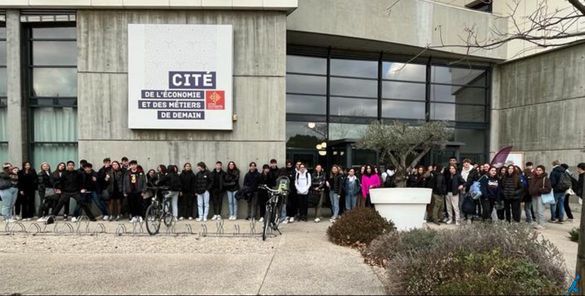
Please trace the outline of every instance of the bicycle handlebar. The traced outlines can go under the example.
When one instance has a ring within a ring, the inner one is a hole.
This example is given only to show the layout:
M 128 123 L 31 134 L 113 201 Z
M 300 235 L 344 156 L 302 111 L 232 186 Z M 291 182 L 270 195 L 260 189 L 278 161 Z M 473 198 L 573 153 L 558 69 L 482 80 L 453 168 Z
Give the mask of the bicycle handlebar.
M 278 193 L 282 193 L 278 190 L 276 190 L 269 187 L 266 185 L 264 184 L 259 186 L 259 189 L 263 189 L 269 191 L 269 192 Z

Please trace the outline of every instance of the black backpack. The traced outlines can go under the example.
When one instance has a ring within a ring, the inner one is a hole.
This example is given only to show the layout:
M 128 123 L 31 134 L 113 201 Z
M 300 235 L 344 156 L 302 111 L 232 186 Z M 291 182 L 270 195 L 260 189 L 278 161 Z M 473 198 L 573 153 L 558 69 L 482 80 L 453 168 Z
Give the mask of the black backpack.
M 558 191 L 565 191 L 571 188 L 572 184 L 571 176 L 568 173 L 564 172 L 560 175 L 560 176 L 555 189 Z
M 396 187 L 396 185 L 394 181 L 394 176 L 390 176 L 390 174 L 387 174 L 385 179 L 383 185 L 385 188 L 392 188 Z

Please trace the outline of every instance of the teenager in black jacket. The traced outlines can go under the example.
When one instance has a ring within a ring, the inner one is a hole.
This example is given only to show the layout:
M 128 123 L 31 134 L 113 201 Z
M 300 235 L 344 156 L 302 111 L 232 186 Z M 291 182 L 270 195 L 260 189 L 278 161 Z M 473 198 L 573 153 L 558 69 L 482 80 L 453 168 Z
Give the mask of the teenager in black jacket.
M 196 174 L 195 183 L 195 193 L 197 194 L 198 216 L 199 214 L 197 221 L 207 221 L 209 210 L 209 202 L 210 194 L 209 192 L 213 184 L 211 174 L 207 168 L 206 164 L 203 162 L 198 162 L 197 167 L 198 173 Z
M 259 177 L 258 185 L 266 185 L 273 189 L 276 184 L 276 179 L 273 178 L 273 175 L 268 164 L 264 164 L 262 168 L 262 172 Z M 269 197 L 267 190 L 258 190 L 258 206 L 260 210 L 260 222 L 264 222 L 264 217 L 266 210 L 266 203 Z
M 182 190 L 179 199 L 179 210 L 180 208 L 179 220 L 183 220 L 183 218 L 188 218 L 188 220 L 192 220 L 196 215 L 194 214 L 195 188 L 195 173 L 193 172 L 191 163 L 184 163 L 183 170 L 180 175 L 181 184 Z
M 40 205 L 38 210 L 38 214 L 39 218 L 36 222 L 45 222 L 48 218 L 50 213 L 49 210 L 55 207 L 57 202 L 54 187 L 54 182 L 49 163 L 43 162 L 40 167 L 40 171 L 38 173 L 38 189 L 40 200 Z
M 30 162 L 23 162 L 23 168 L 18 173 L 18 180 L 19 178 L 18 187 L 19 193 L 15 205 L 14 211 L 18 221 L 18 217 L 22 217 L 23 221 L 30 221 L 34 215 L 34 211 L 35 193 L 37 189 L 37 182 L 38 178 L 36 172 L 32 167 Z
M 95 218 L 92 213 L 89 207 L 89 204 L 85 202 L 80 198 L 80 194 L 86 192 L 85 188 L 82 188 L 83 184 L 83 178 L 82 173 L 75 169 L 75 163 L 72 161 L 68 161 L 66 166 L 66 170 L 62 174 L 60 178 L 56 184 L 56 188 L 61 192 L 62 196 L 57 205 L 53 210 L 53 216 L 57 215 L 66 202 L 69 202 L 69 198 L 74 198 L 80 206 L 84 211 L 91 221 L 95 221 Z
M 216 161 L 215 169 L 211 172 L 212 180 L 211 192 L 214 214 L 211 220 L 221 220 L 222 206 L 223 198 L 225 190 L 223 185 L 224 179 L 226 173 L 223 169 L 223 165 L 221 161 Z
M 248 198 L 248 211 L 247 220 L 254 218 L 256 218 L 257 210 L 257 198 L 258 200 L 257 193 L 258 183 L 260 175 L 257 170 L 257 166 L 255 162 L 251 162 L 249 165 L 249 170 L 246 174 L 244 178 L 244 186 L 251 194 L 250 198 Z
M 445 202 L 445 196 L 447 193 L 447 187 L 441 165 L 436 165 L 434 169 L 431 173 L 431 176 L 428 182 L 432 189 L 433 206 L 431 216 L 433 222 L 438 225 L 440 221 L 443 221 L 444 208 Z
M 176 165 L 168 165 L 166 170 L 166 174 L 159 176 L 159 185 L 161 186 L 168 187 L 168 192 L 165 198 L 171 199 L 171 205 L 174 219 L 176 220 L 178 217 L 179 208 L 178 210 L 178 198 L 182 188 L 181 180 L 178 174 L 178 169 Z
M 501 187 L 502 194 L 504 198 L 504 208 L 506 220 L 510 223 L 512 219 L 516 222 L 520 222 L 521 212 L 520 207 L 521 199 L 523 192 L 523 188 L 520 179 L 519 173 L 514 165 L 509 165 L 507 169 L 506 175 L 502 178 Z
M 449 219 L 446 224 L 450 224 L 454 220 L 456 225 L 459 225 L 461 220 L 459 203 L 460 195 L 459 193 L 464 189 L 465 181 L 462 176 L 458 172 L 456 166 L 450 165 L 448 170 L 449 172 L 448 179 L 446 180 L 447 190 L 447 211 L 449 215 Z
M 236 193 L 240 188 L 239 182 L 240 176 L 240 172 L 235 162 L 231 161 L 228 164 L 227 171 L 224 177 L 224 184 L 223 182 L 224 187 L 227 192 L 228 199 L 229 213 L 229 220 L 237 220 L 238 205 L 237 204 Z

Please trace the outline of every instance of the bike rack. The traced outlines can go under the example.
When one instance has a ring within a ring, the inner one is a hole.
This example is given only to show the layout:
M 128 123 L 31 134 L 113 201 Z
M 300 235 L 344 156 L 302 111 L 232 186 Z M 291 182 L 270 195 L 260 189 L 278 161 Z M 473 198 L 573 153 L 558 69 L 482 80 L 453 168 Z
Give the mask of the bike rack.
M 124 223 L 121 223 L 117 226 L 115 234 L 118 236 L 121 236 L 127 232 L 127 231 L 126 227 Z

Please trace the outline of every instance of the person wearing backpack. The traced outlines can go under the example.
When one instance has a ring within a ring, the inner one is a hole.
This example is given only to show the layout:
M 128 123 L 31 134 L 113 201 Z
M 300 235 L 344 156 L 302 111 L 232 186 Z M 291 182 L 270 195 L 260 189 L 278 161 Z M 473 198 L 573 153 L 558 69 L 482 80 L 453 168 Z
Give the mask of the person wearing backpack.
M 307 170 L 304 164 L 301 164 L 299 170 L 296 175 L 295 182 L 295 187 L 297 191 L 297 196 L 299 207 L 299 221 L 307 221 L 308 203 L 308 196 L 309 190 L 312 184 L 311 181 L 311 176 Z
M 556 160 L 552 162 L 553 168 L 550 175 L 550 180 L 555 200 L 555 204 L 550 206 L 551 215 L 551 219 L 549 222 L 553 223 L 556 222 L 562 225 L 565 212 L 564 209 L 564 202 L 565 192 L 570 188 L 572 184 L 570 176 L 566 173 L 566 169 L 562 166 L 561 167 L 560 161 Z M 558 209 L 558 215 L 556 214 Z
M 576 193 L 571 189 L 576 188 L 577 188 L 578 184 L 577 186 L 578 181 L 571 175 L 568 164 L 561 164 L 561 166 L 566 169 L 565 170 L 565 175 L 569 177 L 571 181 L 571 188 L 565 191 L 563 206 L 562 208 L 564 208 L 567 219 L 571 224 L 574 218 L 574 217 L 571 210 L 569 202 L 570 202 L 570 195 Z M 557 207 L 556 212 L 557 213 L 555 213 L 558 218 L 559 215 L 559 208 L 561 208 L 562 207 Z
M 488 173 L 481 177 L 479 181 L 481 193 L 480 199 L 482 206 L 482 221 L 492 221 L 492 214 L 495 204 L 496 200 L 501 200 L 501 193 L 500 180 L 497 175 L 498 169 L 493 166 L 489 168 Z

